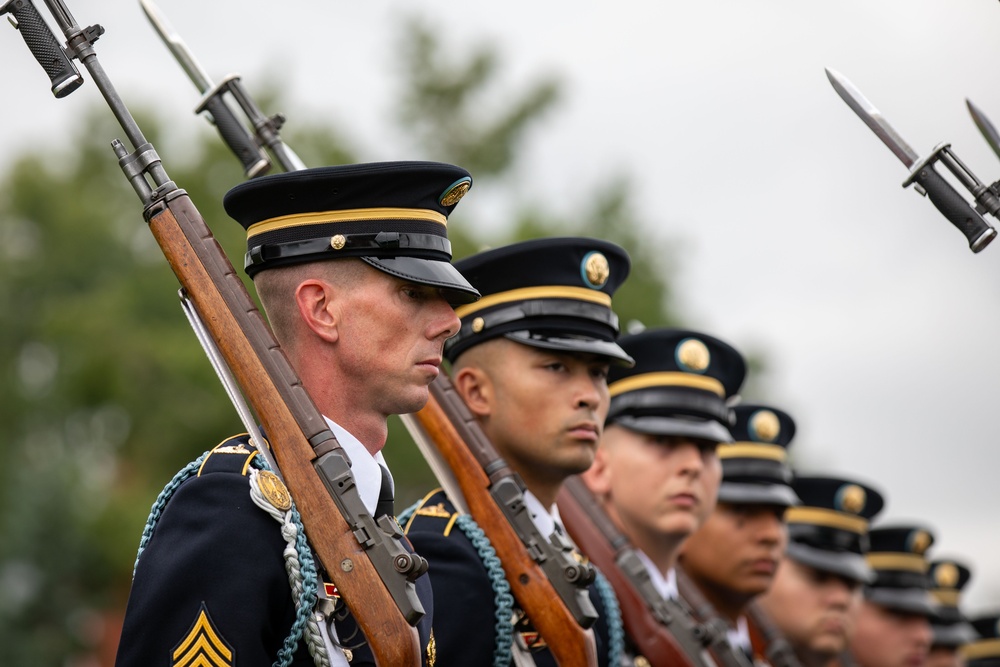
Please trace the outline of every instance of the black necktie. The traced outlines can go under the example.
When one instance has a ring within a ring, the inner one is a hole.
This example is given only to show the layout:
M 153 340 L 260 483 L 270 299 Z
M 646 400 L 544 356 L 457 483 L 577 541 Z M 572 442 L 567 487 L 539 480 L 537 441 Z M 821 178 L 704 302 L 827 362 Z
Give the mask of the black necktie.
M 381 516 L 387 514 L 394 517 L 394 503 L 392 479 L 388 469 L 384 466 L 380 465 L 381 473 L 381 486 L 378 499 L 375 510 L 374 516 L 376 519 Z

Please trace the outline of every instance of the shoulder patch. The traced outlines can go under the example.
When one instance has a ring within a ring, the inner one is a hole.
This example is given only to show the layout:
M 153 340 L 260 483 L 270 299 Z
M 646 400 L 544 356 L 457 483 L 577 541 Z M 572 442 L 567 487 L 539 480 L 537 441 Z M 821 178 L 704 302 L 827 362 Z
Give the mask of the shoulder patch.
M 216 629 L 208 613 L 207 607 L 203 601 L 193 625 L 172 651 L 170 667 L 232 667 L 235 663 L 235 652 Z

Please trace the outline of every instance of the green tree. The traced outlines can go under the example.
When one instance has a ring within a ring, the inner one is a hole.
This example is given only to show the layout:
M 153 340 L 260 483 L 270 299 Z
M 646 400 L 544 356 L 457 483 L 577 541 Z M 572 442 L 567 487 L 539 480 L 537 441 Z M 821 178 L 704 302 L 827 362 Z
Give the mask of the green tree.
M 62 664 L 93 649 L 106 609 L 122 609 L 127 592 L 138 539 L 151 503 L 171 476 L 199 453 L 242 428 L 178 308 L 177 285 L 142 220 L 139 202 L 117 167 L 107 143 L 121 133 L 104 106 L 91 111 L 86 130 L 54 147 L 21 156 L 0 180 L 0 417 L 5 425 L 2 449 L 11 474 L 0 492 L 0 665 Z M 432 158 L 462 164 L 487 183 L 513 171 L 527 131 L 551 110 L 558 96 L 558 83 L 548 78 L 516 91 L 497 86 L 501 57 L 487 46 L 470 55 L 446 56 L 427 29 L 411 22 L 398 49 L 409 68 L 402 74 L 402 129 Z M 477 238 L 470 223 L 455 225 L 452 236 L 457 258 L 483 245 L 551 234 L 586 234 L 614 239 L 633 251 L 633 274 L 618 300 L 621 317 L 658 325 L 674 321 L 665 263 L 645 241 L 642 222 L 628 206 L 628 179 L 618 178 L 566 218 L 524 202 L 498 238 Z M 156 145 L 172 178 L 189 192 L 236 266 L 242 265 L 244 233 L 221 209 L 223 192 L 243 179 L 239 166 L 208 128 L 202 128 L 195 146 L 182 153 L 165 140 L 167 122 L 146 113 L 136 113 L 148 138 Z M 362 160 L 365 149 L 347 144 L 341 130 L 292 115 L 284 136 L 309 165 L 332 164 Z M 401 500 L 414 499 L 434 482 L 397 420 L 392 427 L 388 455 L 396 471 Z M 481 99 L 506 100 L 484 113 Z M 260 97 L 263 108 L 276 108 L 274 94 Z

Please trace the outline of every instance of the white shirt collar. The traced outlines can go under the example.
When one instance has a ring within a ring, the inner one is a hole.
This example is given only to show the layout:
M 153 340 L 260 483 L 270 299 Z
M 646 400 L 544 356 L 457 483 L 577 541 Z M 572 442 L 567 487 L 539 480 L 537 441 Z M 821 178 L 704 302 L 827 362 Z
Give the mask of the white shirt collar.
M 737 627 L 727 630 L 727 636 L 732 647 L 740 648 L 746 651 L 752 651 L 752 647 L 747 622 L 745 616 L 740 616 L 737 620 Z
M 381 489 L 381 482 L 382 478 L 381 467 L 386 466 L 381 450 L 374 457 L 357 438 L 329 418 L 325 418 L 328 425 L 331 429 L 341 446 L 351 460 L 351 470 L 361 499 L 368 512 L 374 514 Z
M 557 519 L 559 519 L 556 506 L 546 509 L 542 504 L 529 490 L 525 489 L 524 496 L 526 507 L 532 519 L 542 536 L 549 537 L 555 531 Z
M 666 599 L 676 600 L 680 597 L 677 588 L 675 571 L 672 568 L 668 570 L 665 576 L 655 565 L 652 561 L 643 551 L 636 549 L 637 554 L 649 573 L 652 582 L 657 591 Z

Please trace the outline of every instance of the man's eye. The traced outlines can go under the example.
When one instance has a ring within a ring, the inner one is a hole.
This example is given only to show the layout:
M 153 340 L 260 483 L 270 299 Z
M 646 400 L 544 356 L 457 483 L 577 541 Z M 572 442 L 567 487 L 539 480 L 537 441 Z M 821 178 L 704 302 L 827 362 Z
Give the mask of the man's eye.
M 592 369 L 592 373 L 593 377 L 600 379 L 607 380 L 609 373 L 609 367 L 605 366 L 601 366 Z

